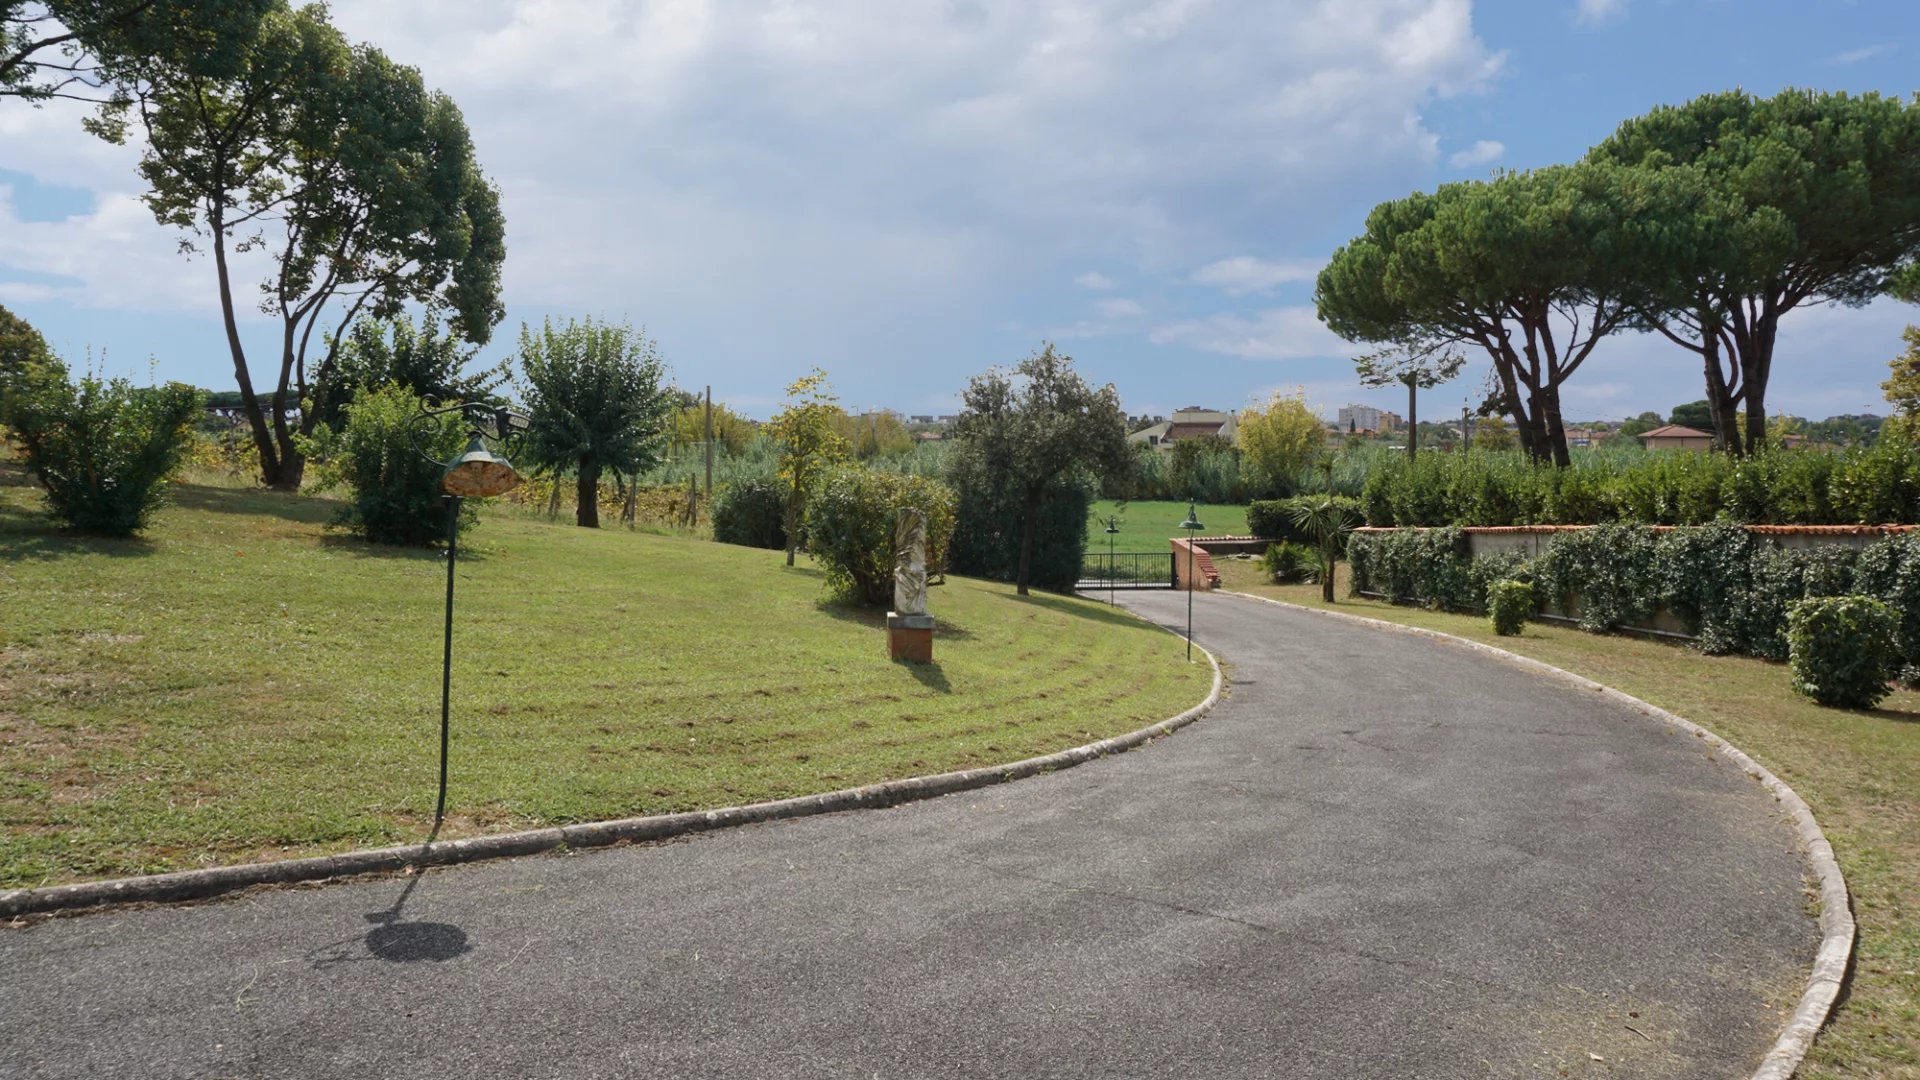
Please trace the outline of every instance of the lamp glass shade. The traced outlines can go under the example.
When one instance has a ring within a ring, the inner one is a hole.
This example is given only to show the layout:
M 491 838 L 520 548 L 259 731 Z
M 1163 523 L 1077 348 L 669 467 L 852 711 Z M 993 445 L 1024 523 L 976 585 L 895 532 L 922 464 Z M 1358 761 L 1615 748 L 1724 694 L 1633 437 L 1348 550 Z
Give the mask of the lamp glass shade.
M 1178 527 L 1185 530 L 1198 530 L 1206 527 L 1197 520 L 1196 508 L 1194 504 L 1190 502 L 1188 514 L 1186 519 Z
M 1110 518 L 1104 531 L 1109 534 L 1117 534 L 1121 532 L 1114 519 Z
M 520 479 L 519 474 L 507 460 L 488 451 L 481 438 L 475 436 L 470 441 L 466 450 L 448 469 L 443 477 L 442 488 L 448 494 L 464 497 L 488 497 L 502 494 L 518 486 Z

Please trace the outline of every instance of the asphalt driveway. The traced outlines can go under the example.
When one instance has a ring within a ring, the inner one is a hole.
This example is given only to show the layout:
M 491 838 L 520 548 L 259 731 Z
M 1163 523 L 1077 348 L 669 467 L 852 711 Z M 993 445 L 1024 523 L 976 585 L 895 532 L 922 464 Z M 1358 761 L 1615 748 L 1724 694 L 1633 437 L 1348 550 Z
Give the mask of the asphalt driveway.
M 1053 775 L 908 806 L 744 828 L 661 845 L 434 870 L 424 876 L 265 892 L 198 906 L 115 911 L 0 930 L 0 1077 L 810 1077 L 1419 1078 L 1545 1076 L 1746 1077 L 1798 997 L 1818 940 L 1792 830 L 1762 789 L 1689 737 L 1588 694 L 1446 644 L 1370 630 L 1229 596 L 1200 596 L 1196 635 L 1229 665 L 1231 695 L 1201 722 L 1139 751 Z M 1139 593 L 1127 602 L 1159 622 L 1182 619 L 1183 596 Z

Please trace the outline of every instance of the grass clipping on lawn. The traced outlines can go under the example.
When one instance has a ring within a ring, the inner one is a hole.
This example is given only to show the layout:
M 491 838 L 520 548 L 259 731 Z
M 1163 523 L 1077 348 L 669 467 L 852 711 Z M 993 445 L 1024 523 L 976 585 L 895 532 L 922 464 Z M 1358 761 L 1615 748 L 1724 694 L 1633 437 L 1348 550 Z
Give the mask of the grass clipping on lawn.
M 1832 845 L 1853 896 L 1858 931 L 1854 975 L 1831 1024 L 1821 1032 L 1797 1076 L 1809 1080 L 1913 1080 L 1920 1077 L 1920 692 L 1896 690 L 1875 710 L 1824 709 L 1792 691 L 1788 666 L 1750 658 L 1707 656 L 1681 644 L 1624 635 L 1595 635 L 1564 625 L 1531 621 L 1519 637 L 1495 636 L 1488 619 L 1347 598 L 1342 564 L 1337 610 L 1458 635 L 1526 656 L 1610 686 L 1696 722 L 1738 746 L 1794 788 L 1808 803 Z M 1260 583 L 1256 563 L 1223 560 L 1226 587 L 1312 607 L 1323 607 L 1317 585 L 1275 586 Z
M 962 578 L 933 589 L 936 665 L 889 663 L 882 615 L 829 605 L 819 571 L 783 568 L 781 553 L 615 529 L 587 530 L 490 511 L 462 546 L 455 623 L 448 837 L 745 803 L 1022 759 L 1134 730 L 1190 708 L 1208 693 L 1211 669 L 1184 661 L 1179 639 L 1103 605 Z M 445 571 L 438 553 L 374 547 L 324 530 L 337 504 L 307 497 L 181 485 L 144 540 L 90 541 L 51 532 L 19 472 L 0 468 L 0 887 L 30 886 L 410 842 L 426 835 L 435 795 Z

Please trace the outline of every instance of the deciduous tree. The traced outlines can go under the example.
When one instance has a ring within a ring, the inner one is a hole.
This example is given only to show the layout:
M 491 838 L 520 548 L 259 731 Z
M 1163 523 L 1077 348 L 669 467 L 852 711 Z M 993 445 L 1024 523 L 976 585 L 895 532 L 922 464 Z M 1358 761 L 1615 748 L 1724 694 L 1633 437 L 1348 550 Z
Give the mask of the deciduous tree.
M 37 3 L 20 0 L 0 0 L 0 97 L 15 97 L 34 102 L 60 98 L 97 101 L 126 91 L 116 80 L 117 71 L 130 60 L 165 57 L 202 75 L 220 77 L 232 74 L 238 56 L 233 44 L 246 40 L 274 0 L 47 0 Z
M 297 488 L 305 465 L 296 437 L 312 431 L 337 365 L 331 346 L 309 366 L 314 330 L 330 343 L 361 313 L 390 318 L 411 301 L 442 306 L 452 332 L 476 344 L 485 343 L 503 312 L 498 297 L 505 234 L 496 193 L 479 171 L 465 124 L 453 101 L 424 87 L 416 70 L 394 64 L 375 48 L 349 46 L 318 6 L 293 10 L 279 2 L 240 43 L 235 74 L 217 78 L 167 56 L 137 57 L 117 66 L 130 95 L 107 105 L 91 126 L 104 137 L 120 141 L 136 122 L 146 137 L 141 172 L 150 189 L 144 198 L 160 222 L 184 230 L 183 250 L 211 247 L 228 346 L 267 485 Z M 263 401 L 238 330 L 232 253 L 257 249 L 267 252 L 273 267 L 260 287 L 260 308 L 279 322 L 278 374 Z
M 849 449 L 835 428 L 835 417 L 844 415 L 837 405 L 825 371 L 817 368 L 788 386 L 786 402 L 768 425 L 768 433 L 781 447 L 779 474 L 787 487 L 784 529 L 787 537 L 786 564 L 792 567 L 801 538 L 807 500 L 827 468 L 846 457 Z
M 556 328 L 549 318 L 537 333 L 523 323 L 517 357 L 532 428 L 527 432 L 525 455 L 536 468 L 555 475 L 570 468 L 576 474 L 576 525 L 598 528 L 598 486 L 601 473 L 634 474 L 656 464 L 666 437 L 673 401 L 656 343 L 643 332 L 624 324 L 598 323 L 590 319 Z
M 1048 486 L 1057 478 L 1081 469 L 1102 476 L 1118 474 L 1130 466 L 1125 415 L 1113 384 L 1095 388 L 1073 370 L 1071 357 L 1057 353 L 1051 343 L 1008 371 L 995 368 L 973 378 L 963 396 L 964 406 L 953 427 L 958 452 L 1002 490 L 1017 494 L 1024 508 L 1020 557 L 1016 578 L 1018 594 L 1027 595 L 1031 578 L 1033 543 Z
M 1290 495 L 1292 481 L 1321 451 L 1325 443 L 1325 425 L 1306 403 L 1303 390 L 1287 395 L 1276 391 L 1265 404 L 1250 407 L 1242 412 L 1235 432 L 1242 452 L 1242 469 L 1249 489 L 1274 497 Z

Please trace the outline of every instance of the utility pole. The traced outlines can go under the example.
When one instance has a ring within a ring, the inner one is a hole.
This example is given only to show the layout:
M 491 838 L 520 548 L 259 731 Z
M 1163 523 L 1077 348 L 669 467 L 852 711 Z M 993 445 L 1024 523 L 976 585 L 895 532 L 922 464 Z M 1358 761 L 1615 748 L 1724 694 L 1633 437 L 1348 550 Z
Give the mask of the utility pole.
M 710 505 L 713 491 L 713 418 L 711 388 L 710 384 L 705 387 L 705 431 L 706 453 L 706 495 Z
M 1469 407 L 1463 404 L 1462 413 L 1462 451 L 1470 448 L 1472 439 L 1471 423 L 1469 417 Z

